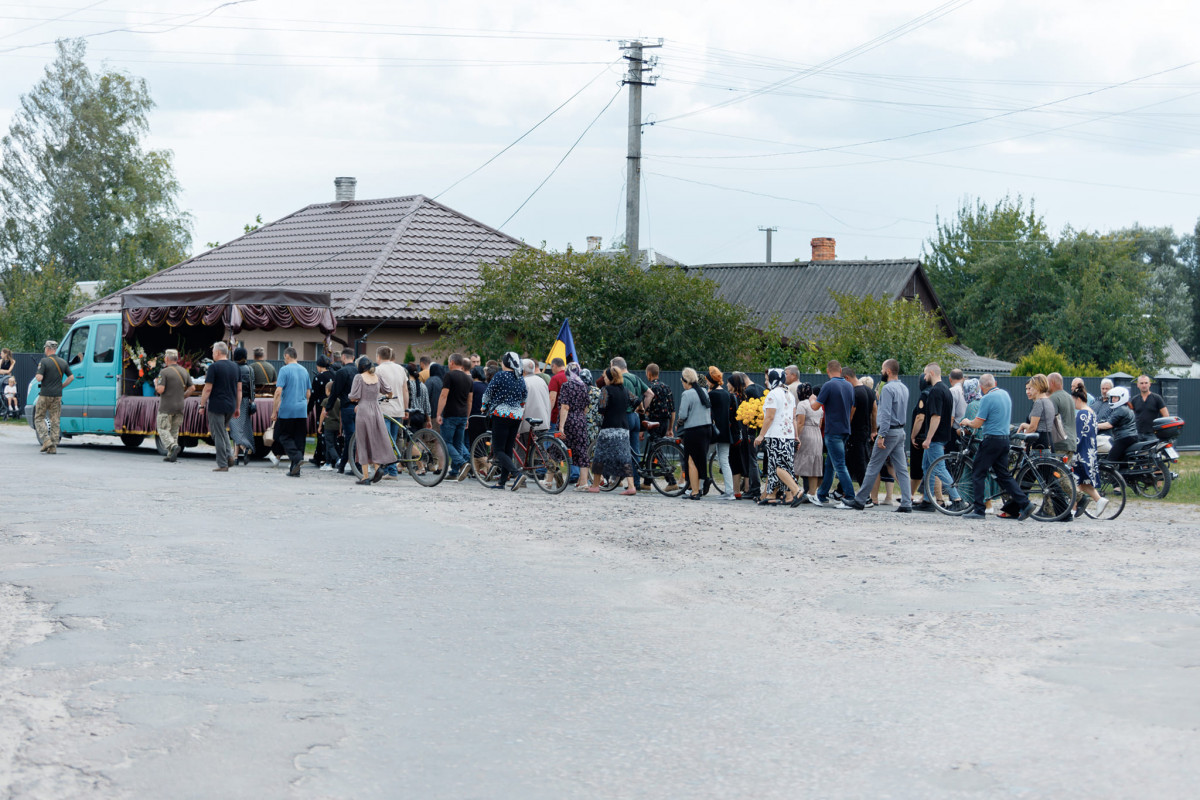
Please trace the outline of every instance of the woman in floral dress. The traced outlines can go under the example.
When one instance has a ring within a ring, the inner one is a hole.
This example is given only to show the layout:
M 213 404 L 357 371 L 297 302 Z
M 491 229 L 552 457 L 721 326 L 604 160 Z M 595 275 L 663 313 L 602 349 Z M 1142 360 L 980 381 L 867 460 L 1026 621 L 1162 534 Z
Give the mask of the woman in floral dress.
M 557 400 L 560 406 L 559 417 L 563 435 L 570 450 L 572 464 L 580 470 L 576 489 L 586 490 L 588 484 L 589 460 L 588 414 L 589 408 L 589 395 L 588 388 L 581 376 L 581 368 L 577 362 L 571 361 L 566 367 L 568 378 L 559 389 Z
M 1096 487 L 1100 481 L 1097 447 L 1097 421 L 1096 416 L 1087 403 L 1087 391 L 1083 385 L 1074 387 L 1071 393 L 1076 409 L 1075 421 L 1077 440 L 1076 460 L 1073 469 L 1081 491 L 1085 496 L 1079 497 L 1074 515 L 1077 518 L 1083 515 L 1089 498 L 1096 503 L 1095 514 L 1099 516 L 1109 501 L 1101 497 Z

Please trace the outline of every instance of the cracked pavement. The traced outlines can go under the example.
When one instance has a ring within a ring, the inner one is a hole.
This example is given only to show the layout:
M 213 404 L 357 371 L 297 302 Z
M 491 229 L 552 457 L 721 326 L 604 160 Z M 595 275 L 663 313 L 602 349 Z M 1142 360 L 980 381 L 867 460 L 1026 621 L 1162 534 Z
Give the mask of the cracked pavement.
M 105 439 L 65 442 L 57 456 L 41 456 L 30 430 L 4 426 L 0 434 L 8 475 L 6 513 L 0 521 L 0 797 L 422 798 L 1191 797 L 1200 777 L 1200 515 L 1193 506 L 1132 504 L 1116 523 L 1021 524 L 992 520 L 970 527 L 943 517 L 757 508 L 747 503 L 682 503 L 660 497 L 490 492 L 470 482 L 423 489 L 406 478 L 368 488 L 308 468 L 298 481 L 262 463 L 216 475 L 203 451 L 166 465 L 146 446 L 132 453 Z

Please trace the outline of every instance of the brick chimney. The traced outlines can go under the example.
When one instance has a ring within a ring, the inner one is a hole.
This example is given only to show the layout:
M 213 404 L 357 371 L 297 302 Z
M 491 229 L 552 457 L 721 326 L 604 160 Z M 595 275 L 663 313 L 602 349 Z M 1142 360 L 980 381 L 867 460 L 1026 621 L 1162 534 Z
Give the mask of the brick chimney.
M 836 261 L 835 247 L 836 243 L 834 238 L 824 237 L 812 238 L 810 243 L 812 251 L 811 261 L 815 262 L 822 261 Z
M 334 182 L 335 184 L 335 202 L 351 202 L 355 200 L 356 178 L 352 177 L 336 177 Z

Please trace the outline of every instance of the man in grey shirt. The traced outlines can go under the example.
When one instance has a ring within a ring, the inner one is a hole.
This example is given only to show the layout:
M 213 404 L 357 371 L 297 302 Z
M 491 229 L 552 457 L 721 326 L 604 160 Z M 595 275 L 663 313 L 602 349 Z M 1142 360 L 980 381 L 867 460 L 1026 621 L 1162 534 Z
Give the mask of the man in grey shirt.
M 867 500 L 871 498 L 875 483 L 885 463 L 891 463 L 893 477 L 901 490 L 901 502 L 896 512 L 912 512 L 912 496 L 906 454 L 907 439 L 904 428 L 909 394 L 907 387 L 898 379 L 899 365 L 895 359 L 889 359 L 883 363 L 881 370 L 886 381 L 879 389 L 877 403 L 877 417 L 878 433 L 861 487 L 849 504 L 857 510 L 865 509 Z
M 1051 393 L 1050 398 L 1062 423 L 1066 438 L 1054 444 L 1054 451 L 1075 453 L 1077 447 L 1075 425 L 1075 412 L 1074 401 L 1070 394 L 1064 390 L 1064 384 L 1063 377 L 1060 373 L 1052 372 L 1047 377 Z

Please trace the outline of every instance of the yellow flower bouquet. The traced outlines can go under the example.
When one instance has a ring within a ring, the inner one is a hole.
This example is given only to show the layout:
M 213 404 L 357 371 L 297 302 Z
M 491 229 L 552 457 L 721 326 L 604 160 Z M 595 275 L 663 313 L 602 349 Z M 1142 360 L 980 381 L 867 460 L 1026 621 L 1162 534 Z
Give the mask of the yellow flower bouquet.
M 764 416 L 763 409 L 763 400 L 758 398 L 749 398 L 741 403 L 736 414 L 736 420 L 750 428 L 757 430 L 762 428 Z

